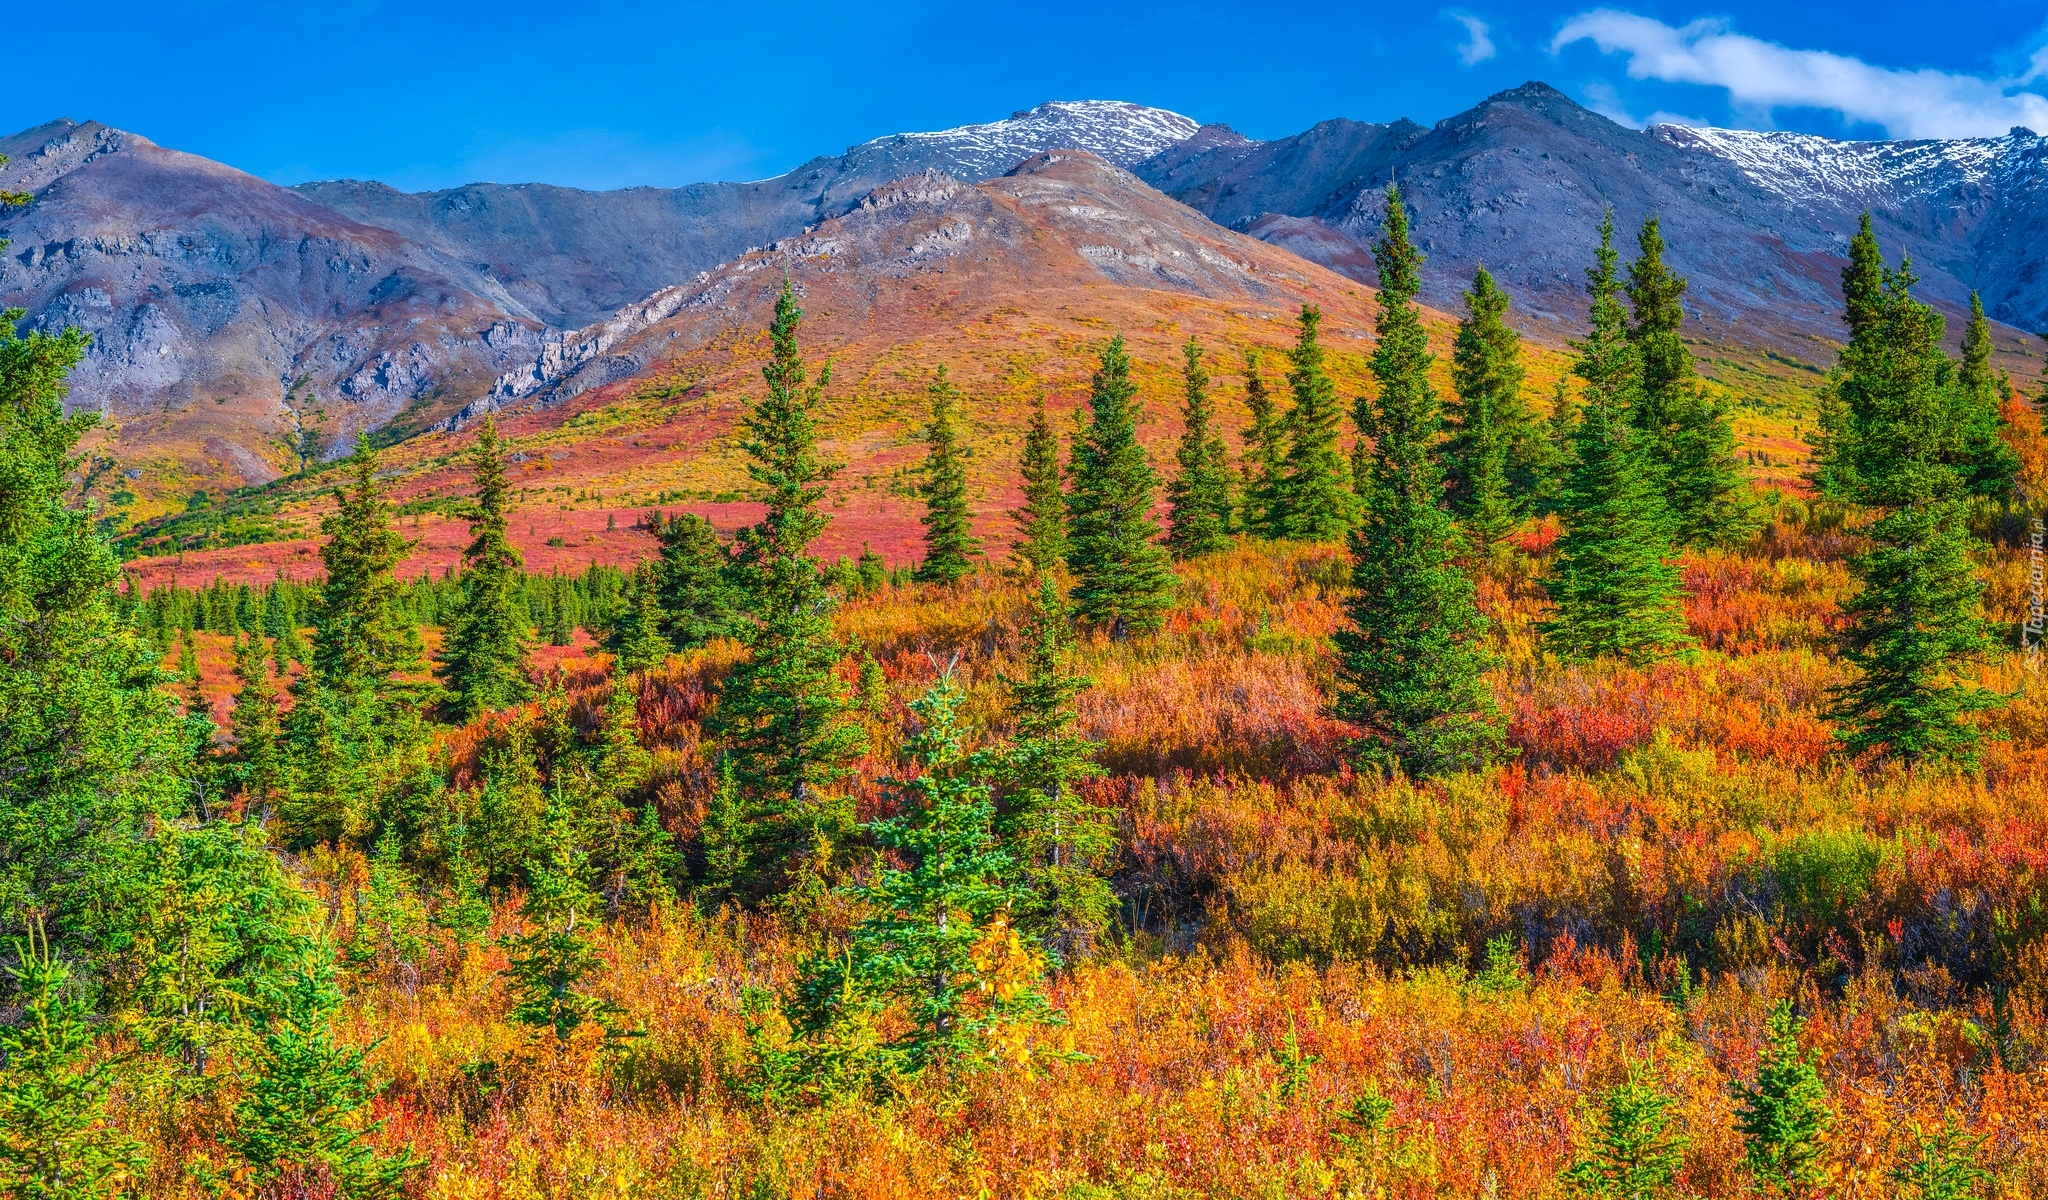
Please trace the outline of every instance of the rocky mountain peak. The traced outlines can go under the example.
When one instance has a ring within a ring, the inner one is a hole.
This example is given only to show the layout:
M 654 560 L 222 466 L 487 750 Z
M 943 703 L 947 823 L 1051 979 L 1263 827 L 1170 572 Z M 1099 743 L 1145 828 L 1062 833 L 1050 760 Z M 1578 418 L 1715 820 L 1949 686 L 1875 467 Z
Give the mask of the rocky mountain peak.
M 1197 121 L 1172 111 L 1121 101 L 1051 101 L 999 121 L 924 133 L 903 133 L 865 143 L 849 153 L 871 148 L 911 148 L 946 157 L 954 174 L 987 177 L 1002 174 L 1023 158 L 1051 149 L 1084 149 L 1126 169 L 1196 134 L 1202 127 Z

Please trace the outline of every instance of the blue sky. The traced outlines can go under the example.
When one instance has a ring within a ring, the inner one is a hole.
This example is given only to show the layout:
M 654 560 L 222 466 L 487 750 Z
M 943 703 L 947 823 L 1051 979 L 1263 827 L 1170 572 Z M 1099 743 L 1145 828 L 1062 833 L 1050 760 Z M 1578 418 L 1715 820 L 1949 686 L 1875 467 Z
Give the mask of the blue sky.
M 1970 0 L 1966 3 L 1508 4 L 1287 4 L 1005 3 L 698 4 L 533 2 L 156 0 L 144 3 L 76 1 L 13 14 L 0 73 L 0 127 L 18 130 L 57 116 L 97 119 L 285 183 L 332 177 L 378 178 L 413 190 L 487 179 L 602 187 L 764 177 L 877 135 L 995 119 L 1047 99 L 1116 98 L 1167 107 L 1262 138 L 1284 136 L 1327 117 L 1433 122 L 1527 79 L 1542 79 L 1620 120 L 1676 119 L 1864 137 L 1995 134 L 2022 122 L 2048 133 L 2048 10 L 2037 0 Z

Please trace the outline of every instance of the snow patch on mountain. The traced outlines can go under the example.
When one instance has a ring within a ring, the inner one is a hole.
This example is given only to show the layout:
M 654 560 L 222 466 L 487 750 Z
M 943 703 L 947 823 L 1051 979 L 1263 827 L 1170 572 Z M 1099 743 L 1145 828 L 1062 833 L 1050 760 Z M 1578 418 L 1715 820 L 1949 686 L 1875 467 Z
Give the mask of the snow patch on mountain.
M 1182 114 L 1122 101 L 1051 101 L 1000 121 L 925 133 L 904 133 L 874 140 L 855 148 L 915 147 L 948 157 L 952 173 L 966 177 L 991 177 L 1005 173 L 1025 158 L 1054 149 L 1083 149 L 1127 169 L 1193 136 L 1202 126 Z
M 2003 188 L 2029 174 L 2039 162 L 2048 140 L 2026 129 L 2017 127 L 2004 137 L 1906 141 L 1846 141 L 1806 134 L 1665 125 L 1652 126 L 1649 133 L 1667 144 L 1683 150 L 1714 155 L 1728 160 L 1758 185 L 1798 205 L 1876 207 L 1945 196 L 1966 188 Z

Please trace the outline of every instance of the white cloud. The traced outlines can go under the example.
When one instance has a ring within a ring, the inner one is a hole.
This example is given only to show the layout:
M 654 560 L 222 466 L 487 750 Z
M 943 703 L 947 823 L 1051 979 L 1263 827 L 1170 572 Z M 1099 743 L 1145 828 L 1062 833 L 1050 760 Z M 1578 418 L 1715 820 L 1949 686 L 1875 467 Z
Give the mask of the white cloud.
M 1462 25 L 1466 32 L 1466 40 L 1457 47 L 1461 61 L 1468 67 L 1495 58 L 1497 49 L 1491 37 L 1490 27 L 1487 22 L 1473 15 L 1453 11 L 1442 13 L 1443 16 Z
M 1579 41 L 1592 40 L 1603 53 L 1627 55 L 1629 77 L 1724 87 L 1735 106 L 1765 114 L 1779 107 L 1812 107 L 1837 111 L 1853 121 L 1878 125 L 1897 138 L 1996 136 L 2017 124 L 2048 132 L 2048 97 L 2016 89 L 2048 74 L 2048 50 L 2035 54 L 2028 74 L 2012 79 L 1984 78 L 1929 69 L 1899 70 L 1873 66 L 1855 58 L 1821 51 L 1796 50 L 1729 31 L 1723 22 L 1706 18 L 1678 28 L 1631 13 L 1598 8 L 1568 20 L 1551 43 L 1552 54 Z

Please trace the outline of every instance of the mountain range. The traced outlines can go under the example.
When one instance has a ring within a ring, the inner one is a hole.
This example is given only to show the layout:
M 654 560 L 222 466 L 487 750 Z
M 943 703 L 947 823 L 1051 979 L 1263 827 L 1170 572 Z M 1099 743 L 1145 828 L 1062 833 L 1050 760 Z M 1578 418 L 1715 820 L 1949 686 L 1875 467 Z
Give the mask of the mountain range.
M 1605 211 L 1627 237 L 1646 214 L 1659 214 L 1701 339 L 1764 348 L 1788 362 L 1826 363 L 1838 332 L 1837 281 L 1849 234 L 1867 208 L 1889 253 L 1911 254 L 1927 297 L 1953 312 L 1980 290 L 2016 372 L 2038 375 L 2039 347 L 2019 331 L 2048 328 L 2048 289 L 2035 248 L 2048 240 L 2047 140 L 2023 129 L 2000 138 L 1934 142 L 1843 142 L 1786 133 L 1619 125 L 1534 82 L 1432 126 L 1329 120 L 1293 137 L 1261 142 L 1163 110 L 1109 101 L 1050 103 L 990 124 L 879 138 L 764 181 L 594 192 L 541 184 L 481 184 L 417 195 L 358 180 L 283 187 L 101 124 L 57 121 L 0 140 L 0 188 L 32 193 L 32 204 L 0 213 L 0 302 L 25 308 L 29 327 L 84 326 L 95 344 L 73 382 L 73 404 L 100 408 L 119 428 L 111 450 L 144 490 L 163 497 L 273 477 L 287 461 L 281 441 L 297 427 L 316 426 L 332 449 L 366 427 L 405 436 L 517 401 L 556 401 L 611 382 L 668 371 L 674 347 L 707 344 L 758 304 L 763 270 L 803 259 L 831 221 L 876 222 L 887 209 L 947 213 L 914 243 L 805 280 L 834 286 L 834 322 L 855 308 L 852 280 L 869 311 L 921 314 L 883 323 L 909 341 L 955 336 L 947 323 L 987 304 L 900 306 L 945 273 L 947 288 L 1034 289 L 1016 270 L 1082 271 L 1093 287 L 1266 305 L 1291 275 L 1321 295 L 1374 280 L 1370 257 L 1389 178 L 1399 180 L 1427 261 L 1424 300 L 1449 311 L 1481 262 L 1514 291 L 1520 317 L 1538 341 L 1558 345 L 1583 317 L 1582 283 Z M 996 247 L 1051 240 L 1060 246 L 988 267 Z M 1068 208 L 1031 209 L 1025 194 L 1062 194 Z

